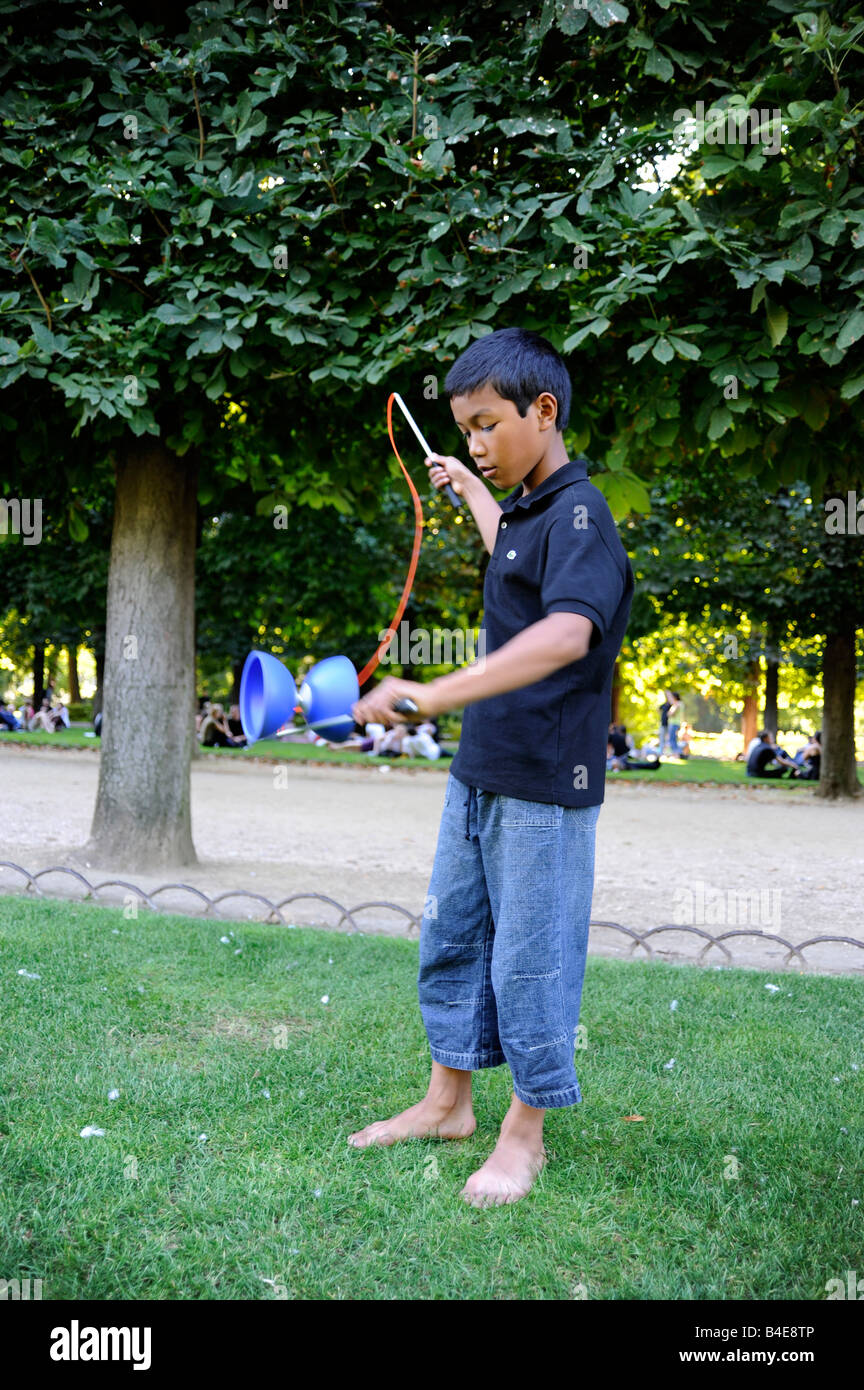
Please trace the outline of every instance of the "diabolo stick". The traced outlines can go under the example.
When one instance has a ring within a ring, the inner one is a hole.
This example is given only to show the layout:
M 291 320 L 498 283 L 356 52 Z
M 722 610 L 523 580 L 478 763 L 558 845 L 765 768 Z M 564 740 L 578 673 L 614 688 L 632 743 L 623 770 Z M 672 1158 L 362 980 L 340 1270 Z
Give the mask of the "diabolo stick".
M 394 392 L 393 395 L 408 423 L 427 457 L 436 452 L 431 449 L 401 397 L 398 393 Z M 459 508 L 461 504 L 461 499 L 449 482 L 443 490 L 454 507 Z

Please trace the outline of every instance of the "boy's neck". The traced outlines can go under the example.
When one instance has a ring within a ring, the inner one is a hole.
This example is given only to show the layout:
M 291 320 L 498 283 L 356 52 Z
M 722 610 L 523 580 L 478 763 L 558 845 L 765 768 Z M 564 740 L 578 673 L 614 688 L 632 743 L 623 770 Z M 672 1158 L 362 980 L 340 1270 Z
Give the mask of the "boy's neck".
M 523 480 L 523 496 L 528 494 L 555 472 L 569 462 L 569 457 L 562 437 L 559 435 L 547 453 Z

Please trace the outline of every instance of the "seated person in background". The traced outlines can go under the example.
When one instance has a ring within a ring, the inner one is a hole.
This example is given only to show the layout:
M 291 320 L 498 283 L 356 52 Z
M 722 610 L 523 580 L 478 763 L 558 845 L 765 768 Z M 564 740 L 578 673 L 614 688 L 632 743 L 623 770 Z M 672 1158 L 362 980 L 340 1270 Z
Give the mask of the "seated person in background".
M 798 778 L 813 780 L 819 780 L 821 768 L 821 730 L 817 730 L 808 741 L 806 745 L 796 754 L 794 760 L 799 765 Z
M 418 725 L 415 732 L 410 732 L 402 741 L 402 752 L 408 756 L 423 757 L 432 760 L 438 760 L 441 755 L 441 749 L 436 739 L 437 727 L 434 723 L 425 722 Z
M 680 731 L 678 736 L 679 756 L 683 759 L 690 757 L 693 731 L 688 722 L 684 721 L 681 725 Z
M 196 713 L 196 735 L 200 735 L 201 727 L 211 708 L 211 701 L 206 697 L 202 697 L 199 701 L 199 707 Z
M 6 702 L 0 703 L 0 729 L 6 728 L 13 731 L 21 729 L 22 724 L 10 708 L 7 707 Z
M 761 738 L 758 733 L 749 743 L 747 747 L 743 752 L 739 750 L 735 755 L 735 761 L 748 761 L 754 750 L 760 746 Z
M 247 741 L 242 724 L 239 705 L 233 704 L 230 708 L 227 722 L 229 733 L 234 738 L 236 746 L 245 746 Z
M 788 770 L 792 776 L 799 770 L 794 761 L 777 746 L 769 730 L 761 730 L 757 744 L 753 746 L 747 761 L 747 777 L 770 778 L 774 779 L 783 777 Z M 780 766 L 770 768 L 768 765 L 775 762 Z
M 230 733 L 222 704 L 214 703 L 202 722 L 199 734 L 200 742 L 205 746 L 233 747 L 238 746 L 237 742 Z
M 631 753 L 632 739 L 628 745 L 626 726 L 613 724 L 608 735 L 607 748 L 607 770 L 645 769 L 652 770 L 661 767 L 659 756 L 644 761 L 634 758 Z
M 365 727 L 367 736 L 363 742 L 362 751 L 366 751 L 371 756 L 399 757 L 403 750 L 403 741 L 410 733 L 414 732 L 414 727 L 406 724 L 400 724 L 388 729 L 384 725 L 377 723 L 367 723 Z
M 40 709 L 34 713 L 28 723 L 29 730 L 41 729 L 48 732 L 53 732 L 64 725 L 65 721 L 58 709 L 52 709 L 48 695 L 42 698 Z

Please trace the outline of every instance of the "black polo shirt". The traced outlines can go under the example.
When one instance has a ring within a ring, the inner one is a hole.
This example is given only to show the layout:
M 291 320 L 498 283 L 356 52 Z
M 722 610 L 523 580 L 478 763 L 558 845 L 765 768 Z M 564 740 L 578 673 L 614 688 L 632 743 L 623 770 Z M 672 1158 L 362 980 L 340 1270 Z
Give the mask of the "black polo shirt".
M 588 654 L 531 685 L 468 705 L 464 710 L 461 740 L 450 770 L 463 783 L 519 799 L 575 807 L 601 804 L 604 798 L 607 741 L 614 667 L 623 639 L 633 595 L 633 573 L 606 500 L 587 477 L 586 459 L 581 455 L 560 468 L 525 496 L 521 485 L 503 501 L 495 547 L 489 561 L 484 586 L 485 651 L 489 655 L 526 628 L 555 612 L 572 612 L 588 617 L 594 625 Z

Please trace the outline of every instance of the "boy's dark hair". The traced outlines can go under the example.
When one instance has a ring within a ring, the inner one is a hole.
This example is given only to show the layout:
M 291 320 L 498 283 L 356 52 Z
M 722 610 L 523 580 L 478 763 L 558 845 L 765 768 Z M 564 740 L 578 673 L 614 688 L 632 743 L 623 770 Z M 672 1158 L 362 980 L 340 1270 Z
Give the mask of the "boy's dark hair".
M 444 390 L 448 398 L 467 395 L 489 384 L 502 398 L 511 400 L 516 406 L 520 417 L 524 418 L 531 403 L 543 392 L 551 393 L 557 400 L 556 428 L 561 431 L 568 426 L 572 391 L 571 381 L 564 359 L 545 338 L 533 331 L 515 327 L 497 330 L 474 341 L 456 360 L 446 376 Z

